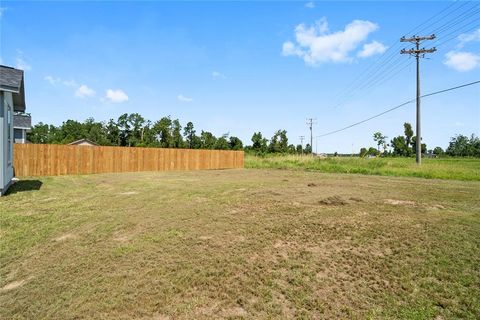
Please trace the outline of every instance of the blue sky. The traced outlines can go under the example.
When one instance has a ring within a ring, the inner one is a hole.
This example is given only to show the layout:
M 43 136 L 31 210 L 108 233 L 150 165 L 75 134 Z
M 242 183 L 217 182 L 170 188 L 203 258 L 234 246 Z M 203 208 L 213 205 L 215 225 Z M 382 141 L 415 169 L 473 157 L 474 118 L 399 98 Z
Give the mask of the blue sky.
M 155 2 L 92 1 L 74 2 L 20 2 L 0 1 L 1 63 L 26 69 L 27 107 L 35 122 L 59 124 L 68 119 L 83 120 L 91 116 L 98 120 L 115 119 L 123 113 L 137 112 L 154 121 L 166 115 L 181 119 L 182 124 L 192 120 L 198 130 L 203 129 L 218 135 L 225 133 L 238 136 L 248 144 L 254 131 L 260 131 L 269 138 L 276 129 L 287 129 L 290 143 L 298 144 L 300 135 L 309 136 L 306 117 L 316 118 L 315 136 L 356 122 L 413 98 L 415 94 L 415 67 L 411 57 L 394 53 L 390 62 L 385 58 L 410 44 L 398 45 L 399 38 L 447 6 L 453 5 L 429 23 L 436 23 L 423 32 L 427 33 L 459 16 L 458 21 L 439 33 L 435 45 L 452 38 L 422 61 L 422 92 L 427 93 L 480 79 L 480 23 L 476 11 L 480 6 L 478 2 L 453 4 L 447 1 L 369 2 L 271 2 Z M 450 137 L 457 133 L 468 134 L 480 132 L 480 91 L 478 85 L 422 100 L 423 140 L 431 148 L 438 146 L 446 147 Z M 379 130 L 391 138 L 402 133 L 402 123 L 415 121 L 415 105 L 411 104 L 375 120 L 314 142 L 319 152 L 348 152 L 372 145 L 372 133 Z M 362 84 L 368 84 L 369 79 L 379 79 L 375 86 L 355 91 L 347 101 L 341 93 L 359 76 Z M 368 73 L 377 69 L 379 78 L 367 78 Z M 406 66 L 395 73 L 397 66 Z

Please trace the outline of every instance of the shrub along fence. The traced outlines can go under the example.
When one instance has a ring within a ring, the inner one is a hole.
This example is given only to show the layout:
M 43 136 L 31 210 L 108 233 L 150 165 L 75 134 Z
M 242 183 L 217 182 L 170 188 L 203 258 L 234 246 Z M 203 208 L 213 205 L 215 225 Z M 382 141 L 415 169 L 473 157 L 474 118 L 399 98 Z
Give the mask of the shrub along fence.
M 67 175 L 119 172 L 156 171 L 190 170 L 227 169 L 244 167 L 244 151 L 238 151 L 185 149 L 155 148 L 123 147 L 55 145 L 43 144 L 14 144 L 14 168 L 16 177 L 34 176 Z

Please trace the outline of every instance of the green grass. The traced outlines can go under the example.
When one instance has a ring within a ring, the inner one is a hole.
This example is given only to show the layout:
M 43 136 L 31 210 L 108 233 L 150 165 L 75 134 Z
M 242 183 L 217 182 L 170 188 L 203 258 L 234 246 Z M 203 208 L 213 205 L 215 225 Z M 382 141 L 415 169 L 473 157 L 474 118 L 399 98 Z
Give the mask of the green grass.
M 312 170 L 331 173 L 350 173 L 372 175 L 394 176 L 417 177 L 432 179 L 442 179 L 472 181 L 480 181 L 480 159 L 468 158 L 454 158 L 422 159 L 422 166 L 416 165 L 414 158 L 372 158 L 372 159 L 353 157 L 342 157 L 314 158 L 307 156 L 271 156 L 261 157 L 250 155 L 246 155 L 245 164 L 245 168 L 270 169 L 293 169 Z
M 480 319 L 480 182 L 430 180 L 393 177 L 329 174 L 299 170 L 258 170 L 252 169 L 190 172 L 104 174 L 85 176 L 50 177 L 23 181 L 14 185 L 9 195 L 0 198 L 0 319 L 241 319 L 264 318 L 343 319 L 347 318 L 396 319 Z

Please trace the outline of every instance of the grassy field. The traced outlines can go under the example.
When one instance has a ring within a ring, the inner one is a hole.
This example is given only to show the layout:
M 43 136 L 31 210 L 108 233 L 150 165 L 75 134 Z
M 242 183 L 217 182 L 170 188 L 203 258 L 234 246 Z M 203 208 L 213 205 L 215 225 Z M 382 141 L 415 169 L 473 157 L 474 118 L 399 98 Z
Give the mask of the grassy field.
M 245 164 L 246 168 L 291 169 L 316 170 L 316 171 L 334 173 L 352 173 L 372 175 L 397 176 L 418 177 L 434 179 L 446 179 L 472 181 L 480 181 L 480 159 L 468 158 L 452 158 L 422 159 L 422 166 L 417 166 L 414 158 L 375 158 L 371 159 L 354 157 L 342 157 L 314 158 L 307 156 L 296 156 L 292 155 L 284 156 L 275 156 L 259 157 L 251 155 L 246 155 Z
M 18 182 L 8 196 L 0 198 L 0 319 L 120 319 L 305 318 L 476 319 L 480 318 L 480 182 L 430 180 L 409 178 L 328 174 L 316 172 L 280 170 L 231 170 L 225 171 L 113 174 L 53 177 Z

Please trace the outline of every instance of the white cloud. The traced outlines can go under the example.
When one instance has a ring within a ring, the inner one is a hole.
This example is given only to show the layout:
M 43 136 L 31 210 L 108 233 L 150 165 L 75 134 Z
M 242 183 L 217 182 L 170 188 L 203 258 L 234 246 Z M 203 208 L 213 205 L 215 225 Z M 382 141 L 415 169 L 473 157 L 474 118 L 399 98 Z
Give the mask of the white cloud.
M 344 30 L 334 32 L 330 32 L 326 18 L 322 18 L 312 26 L 308 27 L 304 24 L 298 25 L 295 29 L 295 33 L 296 43 L 288 41 L 284 43 L 282 53 L 286 56 L 297 56 L 301 58 L 309 65 L 316 65 L 328 62 L 350 62 L 354 59 L 350 56 L 350 52 L 354 51 L 360 44 L 368 38 L 369 34 L 377 30 L 379 25 L 369 21 L 359 20 L 355 20 L 345 26 Z
M 461 72 L 464 72 L 472 70 L 480 66 L 480 55 L 469 52 L 454 51 L 450 51 L 445 55 L 445 59 L 443 63 L 449 67 Z
M 22 58 L 21 57 L 17 57 L 16 60 L 16 68 L 22 70 L 27 71 L 31 70 L 31 66 Z
M 95 96 L 95 91 L 87 86 L 85 85 L 81 85 L 80 88 L 79 86 L 75 92 L 75 96 L 79 98 L 91 97 Z
M 79 86 L 76 81 L 71 79 L 69 80 L 64 80 L 59 77 L 51 76 L 52 75 L 48 75 L 44 77 L 44 80 L 49 82 L 50 84 L 54 86 L 58 84 L 61 84 L 67 87 L 78 88 Z
M 108 89 L 107 91 L 106 89 L 106 94 L 105 99 L 113 103 L 120 103 L 125 102 L 129 100 L 129 98 L 125 92 L 123 90 L 119 89 L 116 90 L 112 89 Z
M 212 77 L 215 79 L 226 79 L 226 76 L 223 74 L 217 71 L 213 71 L 212 73 Z
M 464 34 L 459 35 L 458 39 L 460 42 L 457 47 L 460 48 L 462 48 L 466 43 L 476 41 L 480 41 L 480 28 L 470 33 Z
M 305 4 L 305 7 L 312 9 L 315 8 L 315 3 L 312 1 L 308 2 Z
M 78 85 L 75 80 L 70 79 L 72 80 L 62 80 L 62 84 L 68 87 L 78 87 Z
M 44 80 L 48 81 L 51 85 L 55 85 L 61 82 L 61 79 L 57 77 L 53 77 L 53 76 L 48 75 L 44 77 Z
M 180 93 L 177 97 L 178 100 L 184 102 L 192 102 L 193 100 L 193 98 L 187 97 L 181 94 Z
M 357 53 L 357 56 L 361 58 L 366 58 L 377 54 L 381 54 L 385 52 L 387 50 L 387 46 L 386 46 L 381 43 L 377 41 L 373 41 L 371 42 L 363 45 L 363 46 L 362 50 Z

